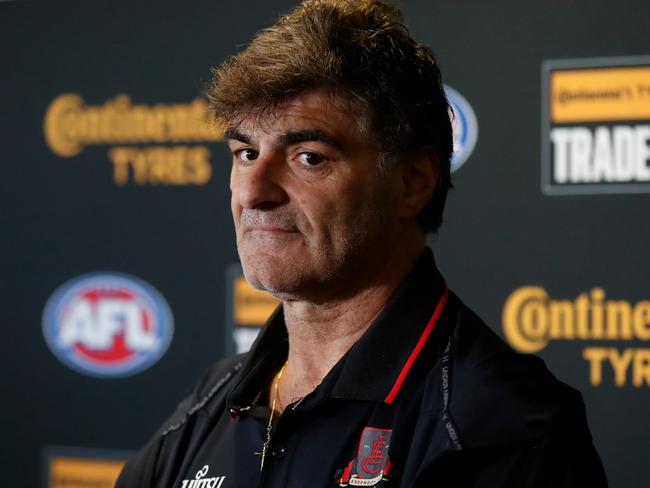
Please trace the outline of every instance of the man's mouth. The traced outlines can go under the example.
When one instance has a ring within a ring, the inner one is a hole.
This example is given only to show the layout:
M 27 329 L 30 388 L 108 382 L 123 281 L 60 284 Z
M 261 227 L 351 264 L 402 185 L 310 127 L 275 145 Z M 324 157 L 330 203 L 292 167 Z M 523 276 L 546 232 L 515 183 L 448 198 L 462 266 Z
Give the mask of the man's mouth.
M 290 233 L 294 233 L 299 231 L 294 227 L 290 227 L 292 228 L 287 227 L 268 225 L 263 225 L 261 226 L 254 226 L 244 229 L 244 232 L 267 232 Z
M 252 210 L 245 211 L 240 215 L 240 227 L 242 234 L 255 233 L 297 233 L 300 232 L 293 216 L 286 213 L 264 213 Z

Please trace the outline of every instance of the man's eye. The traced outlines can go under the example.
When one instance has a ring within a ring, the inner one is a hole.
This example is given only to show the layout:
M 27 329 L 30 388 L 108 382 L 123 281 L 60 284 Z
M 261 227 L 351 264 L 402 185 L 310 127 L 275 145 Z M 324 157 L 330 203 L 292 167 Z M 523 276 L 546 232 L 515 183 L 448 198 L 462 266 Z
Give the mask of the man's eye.
M 251 161 L 256 159 L 258 155 L 259 154 L 255 151 L 251 149 L 241 149 L 234 152 L 234 156 L 238 159 L 245 161 Z
M 321 164 L 325 159 L 324 157 L 316 153 L 308 152 L 303 152 L 298 155 L 298 160 L 303 164 L 309 166 L 315 166 Z

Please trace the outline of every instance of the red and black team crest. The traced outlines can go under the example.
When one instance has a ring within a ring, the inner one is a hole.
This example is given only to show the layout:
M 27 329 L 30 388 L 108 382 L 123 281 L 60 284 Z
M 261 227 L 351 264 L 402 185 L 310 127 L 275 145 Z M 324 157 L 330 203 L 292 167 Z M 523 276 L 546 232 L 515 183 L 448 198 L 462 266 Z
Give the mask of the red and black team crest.
M 338 481 L 339 486 L 374 486 L 382 480 L 389 480 L 392 468 L 392 464 L 388 457 L 388 451 L 392 429 L 381 429 L 373 427 L 365 427 L 362 433 L 358 449 L 357 458 L 349 462 Z

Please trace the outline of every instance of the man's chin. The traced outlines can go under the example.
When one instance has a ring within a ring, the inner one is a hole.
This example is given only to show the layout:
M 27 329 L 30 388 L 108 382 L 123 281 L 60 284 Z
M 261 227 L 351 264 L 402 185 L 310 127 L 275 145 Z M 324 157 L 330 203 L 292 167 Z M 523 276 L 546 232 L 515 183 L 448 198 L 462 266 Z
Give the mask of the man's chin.
M 302 298 L 307 287 L 307 281 L 302 274 L 297 273 L 298 269 L 294 266 L 289 266 L 286 268 L 267 268 L 261 269 L 257 266 L 253 267 L 243 264 L 244 275 L 249 284 L 255 289 L 267 292 L 280 300 L 294 300 Z
M 268 255 L 261 258 L 258 256 L 245 258 L 241 256 L 241 260 L 245 278 L 252 287 L 256 289 L 272 293 L 276 290 L 283 288 L 283 282 L 286 281 L 288 271 L 275 259 L 269 259 Z
M 249 277 L 244 273 L 247 281 L 255 289 L 266 292 L 273 296 L 277 299 L 282 301 L 293 300 L 298 298 L 295 288 L 290 286 L 286 283 L 281 283 L 274 280 L 268 280 L 260 279 L 257 277 Z

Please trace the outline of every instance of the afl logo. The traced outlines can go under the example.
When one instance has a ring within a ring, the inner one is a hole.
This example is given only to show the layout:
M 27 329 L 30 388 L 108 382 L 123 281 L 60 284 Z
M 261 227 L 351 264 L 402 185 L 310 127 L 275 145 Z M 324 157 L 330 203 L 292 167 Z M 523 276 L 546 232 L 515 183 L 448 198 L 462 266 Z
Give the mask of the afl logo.
M 43 313 L 43 331 L 47 344 L 56 357 L 69 367 L 83 374 L 102 377 L 121 377 L 135 374 L 153 365 L 167 350 L 173 336 L 173 319 L 168 305 L 163 297 L 151 286 L 143 281 L 129 275 L 112 273 L 94 273 L 78 277 L 61 285 L 48 300 Z
M 445 84 L 444 88 L 450 106 L 453 111 L 450 115 L 452 123 L 453 137 L 453 154 L 451 164 L 451 171 L 453 172 L 459 169 L 470 156 L 475 146 L 478 135 L 478 126 L 476 116 L 468 101 L 460 94 L 460 93 Z

